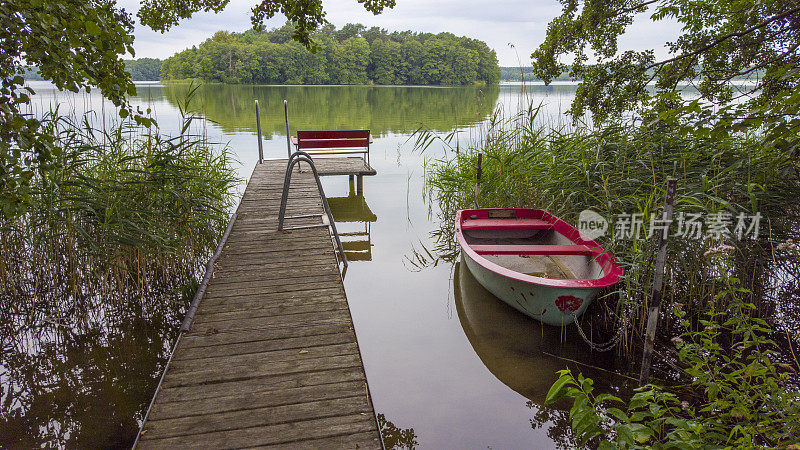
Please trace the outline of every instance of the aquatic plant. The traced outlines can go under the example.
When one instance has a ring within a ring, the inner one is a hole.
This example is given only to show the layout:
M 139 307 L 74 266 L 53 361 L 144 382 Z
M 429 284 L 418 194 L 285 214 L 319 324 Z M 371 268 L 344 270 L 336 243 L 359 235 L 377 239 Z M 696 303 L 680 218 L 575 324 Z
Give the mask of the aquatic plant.
M 624 337 L 622 348 L 630 353 L 638 346 L 645 322 L 652 267 L 652 244 L 646 235 L 660 230 L 649 219 L 659 217 L 667 177 L 678 178 L 676 217 L 671 233 L 664 298 L 667 303 L 682 303 L 694 322 L 709 310 L 724 310 L 727 297 L 716 296 L 726 275 L 739 277 L 748 289 L 748 301 L 756 305 L 756 315 L 784 318 L 779 327 L 795 327 L 800 317 L 784 298 L 797 291 L 800 280 L 800 260 L 788 251 L 776 251 L 773 244 L 797 237 L 798 210 L 795 199 L 800 195 L 798 168 L 791 155 L 772 148 L 760 148 L 758 136 L 742 135 L 725 139 L 701 139 L 674 133 L 655 124 L 639 125 L 620 123 L 599 129 L 546 124 L 539 116 L 539 108 L 532 105 L 507 118 L 499 108 L 469 142 L 458 141 L 458 135 L 440 136 L 421 130 L 416 133 L 415 147 L 421 152 L 433 145 L 443 145 L 445 155 L 429 162 L 426 168 L 427 195 L 439 208 L 440 229 L 435 233 L 438 254 L 451 261 L 457 253 L 452 234 L 453 212 L 476 203 L 483 207 L 530 207 L 547 209 L 571 223 L 576 223 L 582 210 L 592 210 L 610 221 L 634 213 L 641 215 L 641 232 L 627 237 L 624 228 L 609 226 L 608 234 L 598 240 L 615 253 L 625 267 L 626 279 L 619 289 L 595 302 L 584 320 L 599 341 L 615 332 L 621 315 L 631 316 L 633 325 Z M 739 240 L 731 223 L 729 232 L 715 236 L 704 231 L 691 238 L 676 236 L 681 219 L 693 214 L 720 215 L 735 218 L 740 214 L 763 215 L 759 237 Z M 736 250 L 724 259 L 703 258 L 704 252 L 721 244 L 733 246 Z M 677 330 L 675 321 L 665 315 L 660 336 L 666 342 Z M 478 199 L 474 198 L 478 153 L 483 152 L 483 172 Z M 660 362 L 676 359 L 674 354 Z
M 41 120 L 55 143 L 51 165 L 30 181 L 29 208 L 20 217 L 2 217 L 0 239 L 0 333 L 3 380 L 0 392 L 0 446 L 16 447 L 61 446 L 128 446 L 134 438 L 178 328 L 182 312 L 193 294 L 204 263 L 225 228 L 233 204 L 236 181 L 228 152 L 218 149 L 197 131 L 193 116 L 184 117 L 181 135 L 171 137 L 162 135 L 157 128 L 142 129 L 125 120 L 102 129 L 94 126 L 92 114 L 79 118 L 60 116 L 56 110 Z
M 605 394 L 594 394 L 593 381 L 579 373 L 576 378 L 569 369 L 563 370 L 547 395 L 547 404 L 565 398 L 574 401 L 570 412 L 571 426 L 583 445 L 593 440 L 601 448 L 752 448 L 757 447 L 780 448 L 794 448 L 800 428 L 800 390 L 790 380 L 790 372 L 800 369 L 796 359 L 791 366 L 778 363 L 778 344 L 767 337 L 772 331 L 766 321 L 751 316 L 756 306 L 741 299 L 749 292 L 740 287 L 739 280 L 730 277 L 727 289 L 719 293 L 730 306 L 727 311 L 713 311 L 701 321 L 702 328 L 694 331 L 684 311 L 678 306 L 673 312 L 685 330 L 682 336 L 673 339 L 689 385 L 683 387 L 668 389 L 652 384 L 639 388 L 629 401 Z

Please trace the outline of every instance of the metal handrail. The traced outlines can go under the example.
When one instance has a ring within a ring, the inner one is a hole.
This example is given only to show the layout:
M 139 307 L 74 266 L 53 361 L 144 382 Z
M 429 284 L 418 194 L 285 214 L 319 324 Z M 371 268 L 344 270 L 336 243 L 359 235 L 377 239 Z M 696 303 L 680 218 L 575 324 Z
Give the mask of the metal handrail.
M 322 186 L 321 181 L 314 163 L 312 157 L 308 154 L 302 151 L 295 151 L 289 158 L 285 175 L 278 221 L 278 231 L 327 227 L 330 226 L 337 245 L 337 249 L 340 260 L 343 262 L 345 271 L 348 264 L 338 232 Z M 290 219 L 316 217 L 322 217 L 324 214 L 310 214 L 294 216 L 285 216 L 285 212 L 287 203 L 291 177 L 294 165 L 298 164 L 302 161 L 307 162 L 310 166 L 315 179 L 322 202 L 325 214 L 327 214 L 328 223 L 291 227 L 284 227 L 284 219 Z

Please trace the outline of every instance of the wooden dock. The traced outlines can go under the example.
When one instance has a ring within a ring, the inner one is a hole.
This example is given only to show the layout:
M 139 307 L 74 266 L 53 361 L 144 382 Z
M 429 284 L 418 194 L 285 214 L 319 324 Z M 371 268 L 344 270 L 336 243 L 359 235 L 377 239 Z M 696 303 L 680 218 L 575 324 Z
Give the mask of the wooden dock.
M 237 216 L 190 329 L 178 342 L 139 439 L 139 448 L 223 448 L 246 447 L 318 448 L 382 448 L 382 444 L 349 309 L 328 229 L 318 228 L 277 232 L 277 219 L 286 159 L 257 164 L 237 211 Z M 316 184 L 304 163 L 302 172 L 293 174 L 286 216 L 323 212 Z M 293 219 L 287 226 L 321 223 L 316 219 Z M 320 160 L 318 164 L 321 173 L 327 164 L 342 164 Z

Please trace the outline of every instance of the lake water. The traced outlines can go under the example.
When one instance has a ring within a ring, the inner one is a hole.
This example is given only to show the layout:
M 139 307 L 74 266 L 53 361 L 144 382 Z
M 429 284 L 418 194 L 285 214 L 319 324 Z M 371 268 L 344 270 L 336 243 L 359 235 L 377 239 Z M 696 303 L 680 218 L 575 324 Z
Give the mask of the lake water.
M 412 133 L 422 127 L 444 135 L 456 129 L 463 143 L 480 133 L 481 127 L 496 107 L 511 115 L 530 102 L 542 105 L 541 119 L 551 123 L 569 123 L 563 115 L 574 96 L 575 86 L 507 85 L 486 88 L 233 86 L 207 85 L 197 90 L 189 108 L 206 119 L 200 126 L 210 139 L 227 145 L 237 160 L 240 177 L 248 178 L 258 158 L 253 101 L 259 99 L 265 158 L 286 158 L 283 100 L 288 99 L 291 133 L 299 129 L 370 129 L 375 139 L 369 155 L 378 176 L 364 178 L 364 200 L 354 195 L 346 177 L 325 177 L 323 181 L 352 263 L 346 274 L 345 285 L 376 411 L 401 429 L 412 428 L 420 448 L 547 448 L 572 445 L 566 406 L 544 407 L 543 399 L 558 371 L 569 365 L 595 377 L 600 386 L 613 392 L 625 387 L 625 377 L 610 374 L 623 371 L 608 354 L 592 354 L 571 328 L 545 327 L 507 307 L 482 288 L 462 265 L 445 262 L 432 249 L 436 241 L 431 233 L 440 228 L 437 205 L 426 202 L 424 179 L 425 163 L 442 156 L 441 145 L 434 144 L 425 152 L 414 151 Z M 88 437 L 81 442 L 87 445 L 122 445 L 131 438 L 131 417 L 112 419 L 127 422 L 127 427 L 98 426 L 102 422 L 145 406 L 153 392 L 143 389 L 117 401 L 135 405 L 110 416 L 93 417 L 88 413 L 75 420 Z M 140 85 L 134 103 L 150 107 L 164 132 L 175 133 L 179 123 L 179 106 L 186 98 L 187 86 Z M 59 102 L 62 112 L 99 111 L 98 120 L 113 109 L 96 94 L 64 94 L 43 83 L 31 83 L 37 93 L 33 106 L 38 113 Z M 43 434 L 28 442 L 48 442 L 40 425 L 59 421 L 60 410 L 27 412 L 3 405 L 3 413 L 28 416 L 31 428 L 9 432 Z M 144 385 L 153 387 L 160 366 L 157 358 L 146 358 L 135 368 Z M 96 416 L 110 400 L 99 394 L 92 399 Z M 101 433 L 120 433 L 119 439 L 102 441 Z M 177 321 L 161 321 L 157 327 L 180 327 Z M 173 331 L 164 330 L 158 334 L 167 342 Z M 135 375 L 121 381 L 135 383 Z

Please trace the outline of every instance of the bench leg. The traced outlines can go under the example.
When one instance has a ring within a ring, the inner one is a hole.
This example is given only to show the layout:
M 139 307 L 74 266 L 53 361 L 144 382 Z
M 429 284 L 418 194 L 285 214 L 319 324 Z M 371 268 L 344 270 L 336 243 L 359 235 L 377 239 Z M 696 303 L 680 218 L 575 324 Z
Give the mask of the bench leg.
M 363 195 L 363 175 L 358 175 L 357 178 L 357 195 Z
M 354 175 L 349 175 L 349 195 L 355 195 L 355 180 Z

